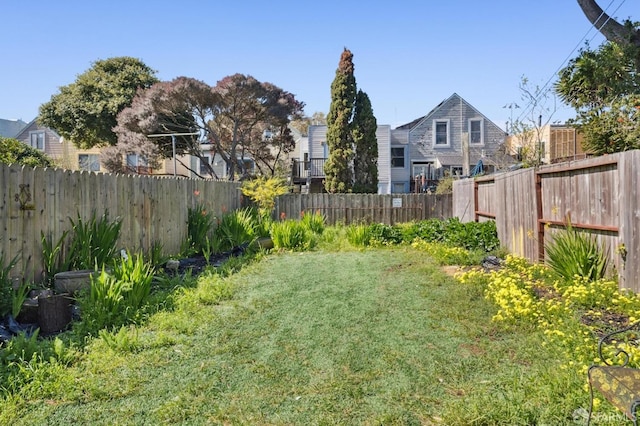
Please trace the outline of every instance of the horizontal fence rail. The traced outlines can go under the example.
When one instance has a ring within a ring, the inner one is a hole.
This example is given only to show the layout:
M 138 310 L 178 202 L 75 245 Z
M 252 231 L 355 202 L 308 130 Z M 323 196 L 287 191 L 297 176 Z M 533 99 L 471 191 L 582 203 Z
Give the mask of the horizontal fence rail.
M 327 224 L 332 225 L 339 223 L 347 224 L 356 223 L 377 223 L 392 224 L 432 218 L 450 218 L 452 214 L 452 194 L 437 195 L 425 194 L 390 194 L 386 195 L 370 194 L 286 194 L 277 198 L 274 218 L 298 218 L 306 212 L 314 213 L 319 212 L 325 216 Z
M 154 244 L 161 244 L 166 255 L 178 253 L 187 233 L 187 223 L 188 209 L 202 203 L 207 210 L 217 216 L 241 208 L 242 198 L 239 183 L 165 177 L 120 175 L 15 166 L 0 165 L 0 253 L 7 261 L 17 255 L 21 259 L 11 274 L 38 282 L 42 279 L 43 263 L 41 233 L 56 242 L 66 231 L 71 229 L 70 218 L 75 221 L 79 217 L 87 221 L 95 211 L 97 218 L 108 212 L 109 219 L 121 218 L 122 222 L 119 246 L 130 251 L 147 251 Z

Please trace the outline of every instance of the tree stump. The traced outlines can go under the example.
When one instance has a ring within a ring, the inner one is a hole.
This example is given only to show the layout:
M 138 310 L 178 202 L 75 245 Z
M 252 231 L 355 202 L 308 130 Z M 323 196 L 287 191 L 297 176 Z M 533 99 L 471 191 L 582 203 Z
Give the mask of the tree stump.
M 45 297 L 38 297 L 38 324 L 43 335 L 49 334 L 61 331 L 71 322 L 71 299 L 68 294 L 59 294 Z

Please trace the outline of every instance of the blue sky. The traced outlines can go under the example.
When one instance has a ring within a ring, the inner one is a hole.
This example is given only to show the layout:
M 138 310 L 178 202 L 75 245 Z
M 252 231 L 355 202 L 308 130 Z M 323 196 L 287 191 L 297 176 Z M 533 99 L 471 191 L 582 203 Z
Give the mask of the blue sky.
M 203 0 L 155 1 L 0 0 L 2 63 L 0 67 L 0 118 L 31 120 L 37 115 L 39 106 L 89 68 L 95 60 L 119 56 L 135 56 L 155 70 L 161 80 L 170 80 L 179 76 L 193 77 L 212 85 L 227 75 L 241 73 L 272 83 L 292 93 L 306 105 L 305 112 L 310 115 L 317 111 L 328 112 L 331 86 L 343 47 L 353 51 L 357 86 L 369 95 L 378 123 L 397 126 L 424 115 L 455 91 L 503 129 L 512 112 L 515 119 L 524 112 L 525 104 L 518 86 L 523 75 L 534 85 L 545 86 L 586 37 L 594 47 L 604 40 L 590 25 L 575 0 L 539 0 L 535 2 L 512 0 L 476 1 L 471 0 L 368 2 L 350 0 L 314 2 L 281 0 L 261 1 L 207 1 Z M 616 17 L 640 20 L 640 9 L 636 0 L 600 0 L 600 5 Z M 573 111 L 559 104 L 553 120 L 564 120 L 573 116 Z M 509 104 L 518 104 L 520 109 L 503 108 Z

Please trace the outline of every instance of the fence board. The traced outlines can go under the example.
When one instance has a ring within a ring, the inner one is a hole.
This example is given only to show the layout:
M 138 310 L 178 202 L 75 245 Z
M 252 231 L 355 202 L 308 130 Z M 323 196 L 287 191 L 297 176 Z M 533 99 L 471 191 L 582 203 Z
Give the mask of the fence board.
M 470 188 L 476 183 L 471 179 L 454 182 L 453 213 L 463 220 L 471 220 L 466 206 L 472 199 L 472 206 L 475 211 L 494 208 L 496 225 L 502 245 L 513 253 L 538 262 L 544 254 L 544 244 L 552 241 L 554 232 L 565 227 L 567 219 L 580 231 L 594 235 L 605 248 L 618 274 L 620 287 L 640 292 L 640 208 L 638 189 L 640 185 L 640 151 L 636 150 L 606 156 L 545 166 L 537 170 L 527 169 L 477 179 L 478 191 L 474 200 Z M 485 183 L 494 180 L 493 188 Z
M 452 194 L 437 195 L 427 194 L 392 194 L 388 195 L 368 194 L 323 194 L 315 193 L 309 194 L 291 193 L 278 197 L 273 217 L 277 219 L 283 214 L 288 218 L 298 218 L 303 211 L 319 212 L 325 215 L 327 224 L 346 223 L 382 223 L 389 224 L 434 218 L 448 218 L 452 216 Z M 400 200 L 400 207 L 393 207 L 393 199 Z
M 165 253 L 178 253 L 186 232 L 188 209 L 202 202 L 216 217 L 241 207 L 242 200 L 239 194 L 240 183 L 182 179 L 167 177 L 110 175 L 52 169 L 33 168 L 0 164 L 0 253 L 6 262 L 19 253 L 21 261 L 11 273 L 13 277 L 38 282 L 42 279 L 43 264 L 41 238 L 41 231 L 55 243 L 65 231 L 71 229 L 70 219 L 77 220 L 78 216 L 86 222 L 94 210 L 99 218 L 108 210 L 110 220 L 122 218 L 122 229 L 118 245 L 131 251 L 148 250 L 155 241 L 162 244 Z M 15 198 L 20 192 L 20 185 L 28 185 L 34 210 L 21 210 L 19 202 Z

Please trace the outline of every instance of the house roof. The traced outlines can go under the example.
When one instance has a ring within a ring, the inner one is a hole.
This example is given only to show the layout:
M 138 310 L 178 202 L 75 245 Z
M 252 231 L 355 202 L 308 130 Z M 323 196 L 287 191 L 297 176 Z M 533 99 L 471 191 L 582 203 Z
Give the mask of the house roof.
M 38 125 L 37 122 L 37 118 L 36 118 L 27 124 L 14 136 L 16 139 L 20 139 L 20 137 L 24 136 L 25 131 L 29 130 L 33 130 L 35 124 L 35 129 L 42 130 L 47 130 L 51 132 L 55 137 L 60 138 L 60 135 L 54 130 L 50 128 Z
M 429 113 L 410 122 L 400 126 L 396 127 L 396 130 L 412 130 L 421 123 L 426 120 L 436 112 L 444 105 L 452 99 L 457 98 L 466 104 L 466 105 L 488 121 L 495 125 L 494 123 L 457 93 L 453 93 L 450 97 L 446 98 L 433 108 Z M 500 127 L 496 125 L 496 127 Z
M 0 137 L 14 138 L 16 136 L 27 126 L 27 123 L 19 119 L 15 120 L 16 119 L 0 119 Z

